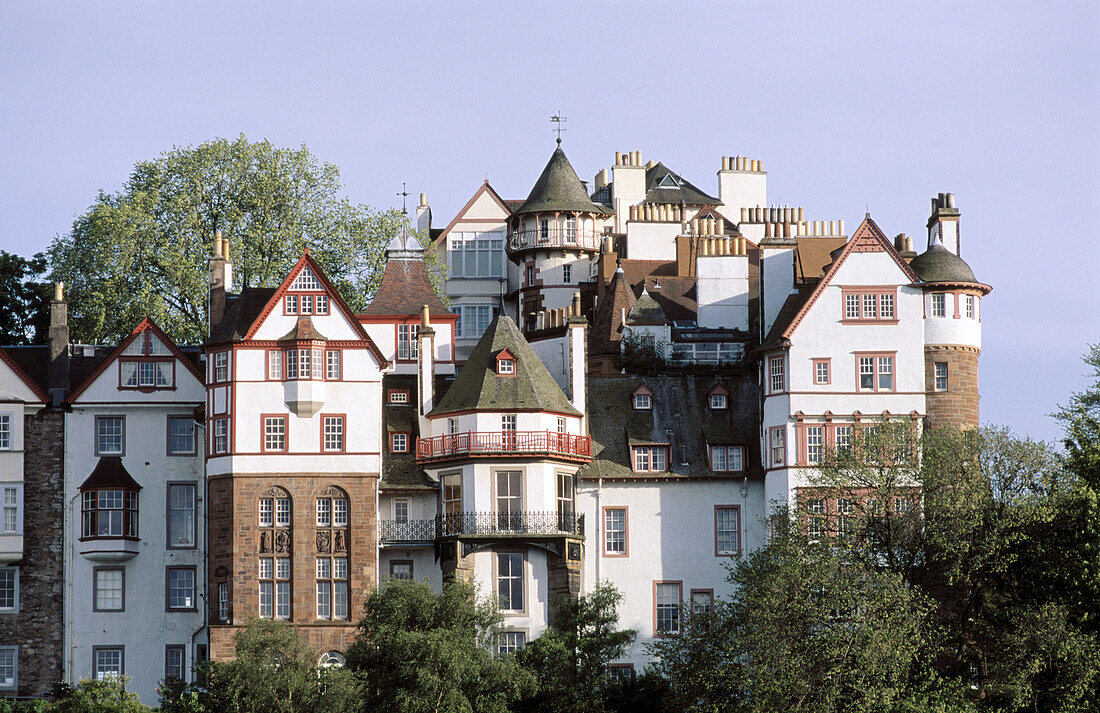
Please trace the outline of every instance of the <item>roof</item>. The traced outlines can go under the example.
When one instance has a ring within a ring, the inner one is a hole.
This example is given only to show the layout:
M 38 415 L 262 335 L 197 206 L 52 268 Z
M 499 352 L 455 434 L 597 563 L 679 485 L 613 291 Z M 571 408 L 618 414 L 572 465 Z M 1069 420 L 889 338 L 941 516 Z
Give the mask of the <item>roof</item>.
M 450 388 L 430 414 L 435 415 L 467 411 L 511 411 L 518 410 L 545 411 L 578 416 L 582 415 L 570 402 L 512 320 L 504 315 L 498 315 L 489 326 L 473 350 Z M 496 373 L 495 355 L 505 348 L 515 357 L 515 375 L 500 375 Z
M 227 297 L 227 305 L 225 314 L 220 322 L 212 329 L 209 341 L 214 343 L 243 340 L 253 324 L 257 320 L 276 291 L 276 288 L 263 288 L 245 287 L 237 297 Z
M 524 203 L 513 212 L 518 214 L 545 211 L 569 211 L 605 214 L 608 209 L 593 203 L 562 149 L 558 145 Z
M 659 162 L 646 171 L 646 193 L 645 202 L 659 204 L 714 205 L 722 205 L 720 200 L 705 193 Z
M 279 341 L 318 340 L 325 341 L 326 337 L 319 332 L 313 324 L 312 319 L 309 315 L 299 315 L 293 328 L 285 335 L 279 338 Z
M 588 378 L 589 427 L 593 440 L 593 461 L 578 472 L 579 476 L 587 478 L 700 477 L 758 476 L 762 474 L 758 450 L 755 415 L 758 408 L 758 389 L 750 371 L 717 381 L 714 376 L 679 374 L 640 378 L 617 376 Z M 669 473 L 634 473 L 631 466 L 630 444 L 669 444 Z M 716 474 L 709 470 L 708 445 L 740 445 L 744 447 L 745 467 L 744 472 Z M 631 396 L 642 383 L 652 392 L 651 410 L 633 410 Z M 717 383 L 729 392 L 726 410 L 709 409 L 709 395 Z
M 801 236 L 795 238 L 797 245 L 796 254 L 798 275 L 803 281 L 816 279 L 822 276 L 833 260 L 832 253 L 845 245 L 846 241 L 845 237 L 815 237 Z
M 141 489 L 141 485 L 135 481 L 125 468 L 120 456 L 102 456 L 89 476 L 79 487 L 80 490 L 103 488 Z
M 397 259 L 392 257 L 387 260 L 382 279 L 371 302 L 362 313 L 369 315 L 398 315 L 407 316 L 419 314 L 423 305 L 428 305 L 430 315 L 446 315 L 450 313 L 431 284 L 426 266 L 422 259 Z
M 665 314 L 658 303 L 643 286 L 643 291 L 628 312 L 627 317 L 627 322 L 634 324 L 664 324 L 666 320 Z
M 427 475 L 423 468 L 416 463 L 415 454 L 415 440 L 419 433 L 419 423 L 416 404 L 417 380 L 416 375 L 401 375 L 391 374 L 383 376 L 383 390 L 384 398 L 390 389 L 402 389 L 409 392 L 410 398 L 408 404 L 390 404 L 385 398 L 382 410 L 383 427 L 385 434 L 383 443 L 381 489 L 410 490 L 434 490 L 438 487 Z M 395 432 L 409 433 L 409 450 L 405 453 L 390 453 L 389 448 L 389 434 Z
M 589 331 L 589 352 L 595 355 L 619 352 L 618 344 L 621 339 L 621 330 L 624 310 L 629 310 L 635 302 L 635 297 L 621 266 L 614 273 L 604 298 L 597 305 L 592 327 Z
M 925 252 L 912 259 L 909 264 L 914 273 L 924 282 L 951 282 L 980 284 L 965 261 L 946 247 L 936 239 Z
M 784 334 L 803 307 L 811 294 L 812 290 L 803 288 L 787 297 L 768 333 L 758 349 L 770 349 L 781 345 L 785 339 Z
M 48 383 L 49 349 L 47 345 L 35 345 L 37 346 L 0 348 L 0 358 L 27 387 L 33 393 L 44 403 L 49 401 L 46 391 Z

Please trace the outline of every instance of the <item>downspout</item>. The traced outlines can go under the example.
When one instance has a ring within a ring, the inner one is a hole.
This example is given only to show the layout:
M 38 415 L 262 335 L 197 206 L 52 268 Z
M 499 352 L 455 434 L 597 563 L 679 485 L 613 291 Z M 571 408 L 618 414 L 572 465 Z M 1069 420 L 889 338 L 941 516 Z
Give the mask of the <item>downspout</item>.
M 73 622 L 72 591 L 74 578 L 73 571 L 75 556 L 75 538 L 68 532 L 72 526 L 72 511 L 75 502 L 80 496 L 79 490 L 69 501 L 68 506 L 63 513 L 63 537 L 67 537 L 69 543 L 68 562 L 67 572 L 63 574 L 65 581 L 63 604 L 67 621 L 63 634 L 64 640 L 63 645 L 67 653 L 67 664 L 65 672 L 65 682 L 71 685 L 73 681 L 74 651 L 75 647 L 72 643 L 73 634 L 72 630 Z M 65 475 L 63 470 L 63 483 L 65 480 Z
M 201 596 L 204 602 L 202 623 L 192 634 L 190 638 L 191 679 L 196 681 L 195 672 L 195 638 L 208 628 L 209 614 L 209 588 L 210 582 L 208 564 L 209 520 L 207 506 L 209 499 L 209 483 L 206 468 L 207 458 L 203 458 L 203 497 L 200 509 L 203 515 L 202 541 L 203 585 Z M 196 430 L 201 429 L 205 430 L 205 423 L 201 424 L 195 422 Z M 207 650 L 207 659 L 210 655 L 208 635 Z M 206 443 L 205 433 L 202 440 L 205 451 Z

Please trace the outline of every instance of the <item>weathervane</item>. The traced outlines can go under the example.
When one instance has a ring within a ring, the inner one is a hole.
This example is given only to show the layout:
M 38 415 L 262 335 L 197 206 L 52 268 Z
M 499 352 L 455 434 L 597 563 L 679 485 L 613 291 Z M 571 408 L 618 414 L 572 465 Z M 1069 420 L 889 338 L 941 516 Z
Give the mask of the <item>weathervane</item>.
M 567 130 L 561 124 L 567 121 L 567 117 L 561 116 L 561 112 L 559 110 L 558 114 L 552 116 L 550 120 L 554 126 L 552 130 L 557 133 L 556 143 L 560 146 L 561 142 L 561 133 Z
M 406 184 L 403 180 L 402 187 L 402 191 L 396 195 L 402 196 L 402 213 L 407 216 L 407 212 L 406 201 L 408 195 L 406 188 Z

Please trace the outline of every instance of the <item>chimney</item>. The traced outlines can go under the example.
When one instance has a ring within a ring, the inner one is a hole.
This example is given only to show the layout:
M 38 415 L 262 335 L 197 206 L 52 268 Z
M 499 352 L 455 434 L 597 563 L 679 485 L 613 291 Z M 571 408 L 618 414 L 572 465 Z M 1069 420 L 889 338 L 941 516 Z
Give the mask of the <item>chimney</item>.
M 430 435 L 430 424 L 426 416 L 434 408 L 434 329 L 430 326 L 429 307 L 425 304 L 421 308 L 420 323 L 417 335 L 418 341 L 418 395 L 420 434 L 425 435 Z
M 587 359 L 586 350 L 588 321 L 580 315 L 581 299 L 579 291 L 573 294 L 572 314 L 567 321 L 567 329 L 569 349 L 568 356 L 568 362 L 570 386 L 570 403 L 582 414 L 587 414 L 586 405 L 586 373 Z M 581 419 L 581 434 L 587 434 L 586 415 Z
M 55 407 L 60 406 L 69 389 L 69 369 L 70 365 L 69 338 L 70 334 L 67 318 L 67 303 L 64 298 L 64 282 L 55 284 L 54 299 L 50 302 L 49 341 L 49 360 L 47 376 L 47 386 L 51 405 Z
M 431 210 L 427 200 L 426 193 L 420 193 L 420 199 L 416 211 L 417 227 L 417 231 L 430 238 L 431 220 Z
M 938 240 L 950 251 L 961 256 L 960 246 L 959 225 L 960 213 L 955 204 L 955 195 L 950 193 L 939 193 L 937 197 L 931 198 L 932 208 L 931 215 L 927 222 L 928 234 L 928 248 Z
M 226 295 L 228 288 L 228 283 L 231 278 L 231 267 L 227 259 L 227 244 L 220 230 L 214 233 L 213 254 L 209 261 L 209 328 L 208 333 L 213 331 L 214 327 L 223 319 L 226 307 Z

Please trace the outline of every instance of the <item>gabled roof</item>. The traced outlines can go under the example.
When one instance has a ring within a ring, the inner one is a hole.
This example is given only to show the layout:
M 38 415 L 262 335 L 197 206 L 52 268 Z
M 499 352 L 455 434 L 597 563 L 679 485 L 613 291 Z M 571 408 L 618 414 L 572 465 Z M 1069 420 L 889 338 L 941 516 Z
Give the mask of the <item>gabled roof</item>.
M 646 171 L 646 193 L 645 202 L 657 204 L 715 205 L 722 205 L 720 200 L 707 194 L 659 162 Z
M 836 255 L 832 263 L 826 267 L 823 277 L 819 280 L 813 290 L 798 304 L 799 300 L 794 300 L 800 295 L 793 295 L 786 300 L 762 347 L 775 346 L 780 338 L 789 339 L 805 315 L 832 281 L 841 266 L 853 252 L 884 252 L 891 257 L 910 282 L 916 282 L 918 278 L 905 260 L 898 253 L 890 241 L 868 214 L 842 249 Z
M 227 305 L 225 314 L 222 320 L 213 327 L 208 343 L 214 344 L 244 339 L 252 326 L 256 322 L 275 293 L 276 288 L 245 287 L 238 296 L 227 296 Z
M 448 391 L 432 411 L 430 416 L 469 411 L 543 411 L 578 416 L 582 415 L 570 402 L 512 320 L 503 314 L 494 319 L 470 354 L 466 362 Z M 515 357 L 515 374 L 503 376 L 496 373 L 496 355 L 506 349 Z
M 635 298 L 624 272 L 620 266 L 614 273 L 604 298 L 597 306 L 592 327 L 589 331 L 589 350 L 593 355 L 612 353 L 618 353 L 618 345 L 621 339 L 621 331 L 624 310 L 628 310 L 634 305 Z
M 590 198 L 562 149 L 558 145 L 524 203 L 514 212 L 518 214 L 545 211 L 570 211 L 605 214 L 607 209 L 594 203 Z
M 88 388 L 118 359 L 129 345 L 148 330 L 160 341 L 167 346 L 172 355 L 184 365 L 200 384 L 205 384 L 205 378 L 201 369 L 147 316 L 118 346 L 113 349 L 110 353 L 71 393 L 65 401 L 73 404 L 84 391 Z
M 487 178 L 461 209 L 457 212 L 448 225 L 432 237 L 433 243 L 449 233 L 454 226 L 462 219 L 467 211 L 471 209 L 482 195 L 487 195 L 500 206 L 506 217 L 511 215 L 522 202 L 518 201 L 505 201 L 492 187 Z
M 387 252 L 387 260 L 381 281 L 371 302 L 363 312 L 364 315 L 409 316 L 419 314 L 423 305 L 428 305 L 430 315 L 447 315 L 451 314 L 438 295 L 430 280 L 423 258 L 423 250 L 417 238 L 407 229 L 407 222 L 391 242 Z
M 7 351 L 0 347 L 0 361 L 7 365 L 18 379 L 23 382 L 39 401 L 46 403 L 49 399 L 43 388 L 31 378 L 27 373 Z M 48 351 L 45 355 L 48 361 Z

